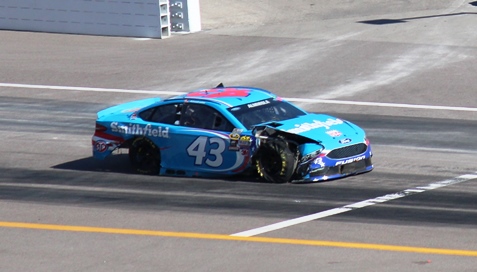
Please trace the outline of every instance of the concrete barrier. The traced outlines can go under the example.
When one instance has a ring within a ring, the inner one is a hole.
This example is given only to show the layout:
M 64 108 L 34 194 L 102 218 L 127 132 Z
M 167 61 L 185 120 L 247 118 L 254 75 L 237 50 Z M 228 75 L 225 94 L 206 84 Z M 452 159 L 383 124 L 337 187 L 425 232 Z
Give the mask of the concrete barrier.
M 36 31 L 45 32 L 101 35 L 158 38 L 165 38 L 171 36 L 169 5 L 169 0 L 0 0 L 0 29 L 9 30 Z

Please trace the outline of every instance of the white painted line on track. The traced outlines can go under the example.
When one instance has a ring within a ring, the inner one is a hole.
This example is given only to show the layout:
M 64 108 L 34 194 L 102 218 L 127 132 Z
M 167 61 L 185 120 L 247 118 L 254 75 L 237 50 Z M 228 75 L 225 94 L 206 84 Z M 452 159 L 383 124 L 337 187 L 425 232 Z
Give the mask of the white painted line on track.
M 320 99 L 298 98 L 283 98 L 291 102 L 297 102 L 313 104 L 314 103 L 329 104 L 352 105 L 356 106 L 379 107 L 404 108 L 434 110 L 462 111 L 473 112 L 477 112 L 477 108 L 469 107 L 436 106 L 432 105 L 422 105 L 410 104 L 392 103 L 370 102 L 336 100 Z M 123 93 L 140 94 L 169 95 L 180 95 L 186 92 L 168 91 L 138 90 L 118 89 L 83 87 L 61 86 L 39 85 L 8 83 L 0 83 L 0 87 L 31 89 L 67 90 L 73 91 L 96 92 Z
M 184 94 L 184 92 L 166 91 L 139 90 L 117 89 L 102 88 L 84 87 L 61 86 L 39 85 L 22 84 L 8 83 L 0 83 L 0 87 L 18 88 L 31 89 L 39 89 L 62 90 L 78 91 L 91 92 L 99 92 L 122 93 L 145 94 L 170 95 L 177 95 Z
M 291 98 L 284 98 L 287 100 L 294 102 L 311 103 L 334 104 L 362 106 L 386 107 L 399 108 L 425 109 L 430 110 L 439 110 L 460 111 L 464 111 L 477 112 L 477 108 L 467 107 L 457 107 L 445 106 L 423 105 L 411 104 L 391 103 L 371 102 L 351 101 L 335 100 L 313 99 Z
M 434 148 L 418 146 L 406 145 L 395 145 L 389 144 L 391 145 L 375 144 L 373 142 L 373 149 L 377 147 L 382 148 L 388 148 L 405 149 L 415 151 L 433 152 L 446 153 L 470 154 L 474 155 L 477 154 L 477 150 L 460 149 L 442 148 Z M 0 120 L 2 120 L 1 117 Z
M 319 219 L 365 207 L 374 205 L 396 199 L 447 186 L 467 181 L 473 179 L 477 179 L 477 173 L 469 174 L 463 175 L 450 179 L 426 185 L 404 190 L 399 192 L 382 196 L 372 199 L 370 199 L 325 211 L 277 223 L 266 226 L 253 229 L 233 234 L 231 236 L 249 237 L 280 229 L 307 222 Z

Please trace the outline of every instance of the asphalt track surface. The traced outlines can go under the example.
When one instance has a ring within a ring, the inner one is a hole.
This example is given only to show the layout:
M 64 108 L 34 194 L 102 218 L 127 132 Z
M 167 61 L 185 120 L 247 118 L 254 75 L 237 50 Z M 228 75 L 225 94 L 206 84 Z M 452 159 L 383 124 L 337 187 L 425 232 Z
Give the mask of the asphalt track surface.
M 0 271 L 321 271 L 477 271 L 477 144 L 476 140 L 477 102 L 475 92 L 477 68 L 477 6 L 468 1 L 337 1 L 301 1 L 294 6 L 278 0 L 273 8 L 262 3 L 251 13 L 234 1 L 203 1 L 204 32 L 155 40 L 0 31 L 0 136 Z M 126 154 L 118 154 L 100 163 L 91 158 L 91 139 L 96 111 L 106 107 L 131 100 L 214 86 L 221 82 L 230 85 L 249 85 L 269 89 L 314 112 L 324 112 L 352 121 L 365 129 L 373 145 L 375 169 L 371 173 L 328 182 L 302 185 L 261 183 L 244 179 L 220 180 L 141 176 L 131 172 Z M 222 18 L 218 4 L 224 4 L 230 16 Z

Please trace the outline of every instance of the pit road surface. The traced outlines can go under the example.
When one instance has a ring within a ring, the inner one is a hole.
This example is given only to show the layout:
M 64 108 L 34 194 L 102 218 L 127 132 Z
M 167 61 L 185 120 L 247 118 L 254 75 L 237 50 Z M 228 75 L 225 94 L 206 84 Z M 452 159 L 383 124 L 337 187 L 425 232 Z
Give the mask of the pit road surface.
M 477 101 L 475 97 L 477 44 L 477 7 L 469 1 L 296 1 L 264 1 L 250 7 L 256 1 L 201 0 L 204 31 L 163 40 L 143 40 L 114 37 L 102 37 L 0 31 L 0 129 L 2 137 L 0 168 L 0 271 L 317 271 L 475 271 L 477 260 L 477 189 L 476 144 Z M 214 86 L 221 82 L 227 85 L 249 85 L 269 89 L 311 111 L 327 113 L 352 121 L 365 129 L 373 145 L 375 170 L 367 174 L 329 182 L 303 185 L 265 184 L 240 179 L 218 180 L 141 176 L 131 172 L 126 154 L 118 154 L 102 162 L 91 159 L 91 141 L 96 111 L 131 100 Z M 308 216 L 330 215 L 249 236 L 241 233 Z M 351 207 L 345 212 L 334 214 L 329 211 Z

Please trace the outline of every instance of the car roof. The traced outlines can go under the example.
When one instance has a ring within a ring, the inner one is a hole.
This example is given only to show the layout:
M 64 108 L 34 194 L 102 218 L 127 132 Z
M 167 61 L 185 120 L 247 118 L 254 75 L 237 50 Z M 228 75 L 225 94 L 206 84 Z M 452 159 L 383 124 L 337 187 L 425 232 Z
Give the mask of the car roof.
M 165 100 L 165 101 L 176 100 L 182 100 L 201 101 L 214 102 L 222 105 L 228 108 L 242 105 L 277 97 L 276 95 L 266 90 L 254 87 L 234 86 L 228 87 L 219 87 L 208 89 L 201 89 L 190 92 L 185 94 L 172 97 Z

